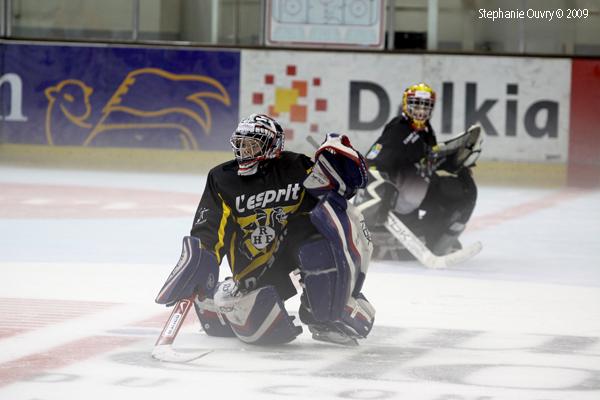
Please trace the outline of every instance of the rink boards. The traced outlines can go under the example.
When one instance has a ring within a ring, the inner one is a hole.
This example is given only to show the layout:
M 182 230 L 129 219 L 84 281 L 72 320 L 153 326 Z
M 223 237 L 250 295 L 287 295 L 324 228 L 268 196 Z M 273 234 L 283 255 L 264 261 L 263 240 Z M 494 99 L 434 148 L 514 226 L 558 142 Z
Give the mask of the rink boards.
M 535 182 L 545 175 L 549 181 L 594 184 L 598 182 L 600 141 L 594 133 L 600 122 L 600 116 L 593 108 L 600 100 L 599 60 L 532 57 L 399 54 L 368 52 L 282 50 L 173 48 L 8 42 L 4 40 L 0 49 L 4 61 L 0 84 L 2 128 L 0 153 L 4 160 L 42 164 L 61 163 L 124 166 L 158 170 L 165 164 L 182 171 L 213 165 L 214 161 L 227 158 L 228 139 L 240 116 L 255 112 L 268 113 L 278 118 L 286 130 L 287 149 L 308 153 L 313 151 L 305 138 L 312 135 L 318 140 L 324 133 L 334 131 L 347 133 L 358 148 L 365 153 L 381 132 L 384 126 L 399 110 L 403 89 L 414 82 L 425 81 L 437 90 L 438 99 L 432 122 L 441 140 L 448 138 L 474 123 L 480 123 L 485 133 L 480 174 L 510 181 L 528 176 Z

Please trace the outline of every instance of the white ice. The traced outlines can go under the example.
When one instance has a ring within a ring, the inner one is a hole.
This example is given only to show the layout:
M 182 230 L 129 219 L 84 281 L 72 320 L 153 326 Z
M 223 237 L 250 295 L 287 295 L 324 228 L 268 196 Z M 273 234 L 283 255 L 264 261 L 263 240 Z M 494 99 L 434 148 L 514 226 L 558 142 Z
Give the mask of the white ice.
M 482 241 L 485 249 L 472 260 L 446 270 L 428 270 L 413 262 L 373 262 L 363 290 L 378 311 L 372 334 L 355 349 L 314 342 L 307 331 L 289 345 L 267 348 L 248 346 L 236 340 L 212 338 L 203 334 L 193 313 L 174 344 L 181 351 L 213 350 L 207 356 L 187 364 L 160 363 L 149 356 L 169 311 L 152 301 L 179 256 L 182 236 L 188 233 L 195 206 L 204 187 L 204 177 L 187 175 L 114 173 L 0 167 L 0 400 L 130 399 L 227 398 L 254 399 L 341 399 L 514 400 L 600 399 L 600 191 L 481 186 L 478 205 L 463 242 Z M 297 296 L 286 304 L 291 314 L 297 314 Z M 84 187 L 81 198 L 64 197 Z M 147 201 L 154 193 L 159 194 L 155 203 Z

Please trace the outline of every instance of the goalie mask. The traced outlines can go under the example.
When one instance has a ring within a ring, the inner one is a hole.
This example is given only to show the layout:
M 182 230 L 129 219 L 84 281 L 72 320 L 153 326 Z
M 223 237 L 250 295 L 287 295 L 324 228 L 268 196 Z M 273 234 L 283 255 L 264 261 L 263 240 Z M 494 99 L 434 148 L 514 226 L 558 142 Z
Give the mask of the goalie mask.
M 240 122 L 232 136 L 230 141 L 234 154 L 239 166 L 238 175 L 251 175 L 256 172 L 259 162 L 268 159 L 272 159 L 278 157 L 284 147 L 284 137 L 283 130 L 277 121 L 267 115 L 261 114 L 252 114 Z
M 403 94 L 402 109 L 403 113 L 411 119 L 414 128 L 418 130 L 424 129 L 428 120 L 430 119 L 435 103 L 436 94 L 431 87 L 424 83 L 418 83 L 420 84 L 413 85 L 406 89 Z

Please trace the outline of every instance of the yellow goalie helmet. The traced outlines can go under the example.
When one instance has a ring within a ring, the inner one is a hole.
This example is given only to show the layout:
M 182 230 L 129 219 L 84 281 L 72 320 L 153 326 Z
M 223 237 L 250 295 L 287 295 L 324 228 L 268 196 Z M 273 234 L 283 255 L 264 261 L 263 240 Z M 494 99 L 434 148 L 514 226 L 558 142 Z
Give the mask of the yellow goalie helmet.
M 433 89 L 428 85 L 424 83 L 421 83 L 411 86 L 404 91 L 402 103 L 402 110 L 404 114 L 411 118 L 414 128 L 419 129 L 423 129 L 426 125 L 427 121 L 431 118 L 431 114 L 434 108 L 436 95 Z

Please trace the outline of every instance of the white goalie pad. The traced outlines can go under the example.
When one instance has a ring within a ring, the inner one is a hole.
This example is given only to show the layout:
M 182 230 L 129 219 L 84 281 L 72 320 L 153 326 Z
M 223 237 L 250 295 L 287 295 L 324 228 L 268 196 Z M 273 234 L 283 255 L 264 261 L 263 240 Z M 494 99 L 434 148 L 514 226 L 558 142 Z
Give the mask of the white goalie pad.
M 234 281 L 230 279 L 219 284 L 214 295 L 214 304 L 218 312 L 226 319 L 235 335 L 245 343 L 261 345 L 271 345 L 287 343 L 291 341 L 302 332 L 301 327 L 294 325 L 282 302 L 273 286 L 267 286 L 245 293 L 239 291 Z

